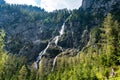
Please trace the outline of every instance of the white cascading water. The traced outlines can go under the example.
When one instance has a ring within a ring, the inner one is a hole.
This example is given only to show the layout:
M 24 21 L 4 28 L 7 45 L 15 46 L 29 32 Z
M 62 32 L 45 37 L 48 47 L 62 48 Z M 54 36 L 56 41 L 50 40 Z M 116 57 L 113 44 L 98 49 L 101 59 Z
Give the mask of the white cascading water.
M 57 59 L 60 54 L 59 54 L 54 58 L 53 63 L 52 70 L 50 71 L 54 71 L 55 66 L 56 62 Z M 61 48 L 62 48 L 62 47 L 61 46 Z M 63 50 L 62 49 L 62 51 L 63 51 Z
M 50 71 L 54 71 L 55 64 L 57 59 L 58 55 L 54 58 L 53 63 L 52 70 Z
M 59 30 L 59 35 L 55 37 L 52 41 L 49 42 L 46 48 L 42 51 L 40 53 L 35 64 L 35 68 L 38 69 L 39 65 L 39 61 L 40 62 L 42 57 L 46 52 L 50 45 L 53 40 L 54 40 L 55 45 L 57 45 L 60 37 L 64 34 L 64 30 L 65 24 L 64 22 L 60 31 Z M 54 70 L 55 63 L 57 58 L 57 56 L 56 56 L 53 62 L 53 66 L 52 70 Z M 61 48 L 62 50 L 62 47 Z
M 56 46 L 58 44 L 59 36 L 56 36 L 54 39 L 55 41 Z
M 62 26 L 61 30 L 59 32 L 59 36 L 56 36 L 55 39 L 55 44 L 57 45 L 60 37 L 64 34 L 65 22 Z M 59 54 L 54 58 L 53 62 L 52 71 L 54 71 L 55 64 L 58 56 L 59 56 Z M 60 47 L 62 51 L 63 51 L 62 47 Z
M 65 23 L 63 23 L 62 27 L 59 33 L 60 33 L 60 35 L 61 37 L 64 33 Z
M 49 47 L 51 42 L 49 42 L 46 48 L 42 51 L 40 53 L 35 64 L 35 68 L 38 69 L 39 63 L 40 62 L 42 57 L 46 52 Z
M 61 29 L 59 32 L 59 36 L 57 36 L 54 38 L 56 46 L 58 44 L 59 38 L 60 37 L 64 34 L 64 30 L 65 24 L 64 22 Z

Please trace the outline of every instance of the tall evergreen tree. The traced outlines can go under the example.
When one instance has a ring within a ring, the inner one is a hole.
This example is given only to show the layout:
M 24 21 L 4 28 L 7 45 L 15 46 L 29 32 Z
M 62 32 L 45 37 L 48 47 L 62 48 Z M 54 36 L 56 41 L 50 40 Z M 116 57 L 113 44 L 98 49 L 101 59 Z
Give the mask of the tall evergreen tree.
M 107 59 L 106 57 L 107 64 L 106 62 L 107 66 L 109 66 L 114 64 L 118 64 L 119 60 L 118 62 L 119 52 L 118 51 L 120 47 L 119 46 L 119 35 L 120 31 L 119 33 L 120 30 L 118 22 L 113 20 L 113 18 L 111 14 L 108 14 L 108 15 L 105 19 L 102 30 L 103 30 L 103 33 L 101 33 L 102 35 L 102 42 L 104 42 L 100 44 L 103 44 L 103 49 L 104 47 L 103 52 L 103 53 L 107 53 L 106 54 Z
M 0 80 L 2 77 L 4 64 L 7 58 L 6 51 L 5 53 L 4 48 L 5 44 L 4 43 L 5 32 L 2 28 L 2 30 L 0 30 L 0 77 L 1 75 Z
M 28 71 L 25 65 L 24 64 L 19 72 L 18 80 L 29 80 L 27 79 L 28 73 Z

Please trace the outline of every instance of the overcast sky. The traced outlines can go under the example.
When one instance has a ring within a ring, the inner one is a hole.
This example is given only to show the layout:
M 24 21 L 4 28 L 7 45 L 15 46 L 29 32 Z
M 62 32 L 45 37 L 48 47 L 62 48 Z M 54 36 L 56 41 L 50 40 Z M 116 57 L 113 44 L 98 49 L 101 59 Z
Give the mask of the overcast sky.
M 82 0 L 4 0 L 8 3 L 13 4 L 24 4 L 36 6 L 43 8 L 47 11 L 52 11 L 57 9 L 61 9 L 65 8 L 73 10 L 71 9 L 77 9 L 81 6 Z

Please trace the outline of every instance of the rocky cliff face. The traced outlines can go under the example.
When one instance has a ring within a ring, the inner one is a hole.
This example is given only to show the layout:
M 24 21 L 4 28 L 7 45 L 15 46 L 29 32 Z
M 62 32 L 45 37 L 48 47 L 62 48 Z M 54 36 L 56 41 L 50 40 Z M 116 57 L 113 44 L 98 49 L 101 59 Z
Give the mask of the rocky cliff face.
M 69 16 L 68 12 L 66 11 L 67 16 L 63 18 L 59 19 L 60 21 L 55 23 L 54 18 L 52 20 L 46 19 L 51 17 L 49 16 L 52 15 L 57 16 L 58 14 L 57 12 L 53 13 L 48 13 L 39 8 L 30 6 L 23 5 L 13 5 L 3 4 L 5 5 L 0 5 L 0 28 L 4 28 L 4 29 L 6 33 L 6 50 L 10 52 L 10 53 L 22 55 L 27 56 L 28 60 L 28 61 L 32 61 L 36 60 L 36 59 L 38 55 L 47 45 L 49 40 L 59 33 L 59 30 L 61 26 L 64 19 L 66 19 L 66 17 Z M 57 19 L 55 19 L 56 20 L 57 22 Z M 53 21 L 54 23 L 51 22 Z
M 108 13 L 112 12 L 110 13 L 114 13 L 112 11 L 115 9 L 120 9 L 120 0 L 83 0 L 82 5 L 82 9 L 85 11 L 90 11 L 88 12 L 92 13 L 93 16 L 98 16 L 105 17 Z M 114 7 L 115 6 L 117 7 Z
M 83 3 L 81 7 L 79 10 L 75 10 L 75 11 L 73 11 L 73 14 L 71 14 L 71 16 L 67 20 L 65 24 L 66 24 L 66 28 L 65 28 L 65 34 L 60 38 L 58 45 L 62 46 L 64 49 L 70 48 L 70 49 L 78 49 L 78 50 L 81 50 L 83 47 L 89 44 L 90 33 L 91 33 L 91 31 L 94 27 L 98 26 L 98 24 L 101 24 L 103 21 L 106 15 L 111 12 L 112 13 L 112 10 L 116 9 L 116 7 L 113 7 L 114 5 L 118 5 L 117 7 L 118 9 L 120 8 L 120 5 L 117 4 L 120 3 L 120 1 L 118 0 L 115 1 L 114 0 L 83 0 Z M 69 51 L 66 51 L 66 53 L 69 53 Z M 72 53 L 72 50 L 70 50 L 71 52 L 70 53 Z M 58 54 L 62 54 L 62 53 L 58 53 Z M 53 58 L 56 58 L 56 57 L 53 57 Z M 49 52 L 48 52 L 49 53 Z M 63 55 L 64 56 L 64 55 Z M 75 55 L 74 55 L 75 56 Z M 45 63 L 45 62 L 44 63 Z
M 87 45 L 90 37 L 90 33 L 92 29 L 93 28 L 101 24 L 104 20 L 104 19 L 108 13 L 112 13 L 114 16 L 114 14 L 119 16 L 120 8 L 120 0 L 115 0 L 117 1 L 111 0 L 83 0 L 82 5 L 79 10 L 72 11 L 74 12 L 73 13 L 66 22 L 66 33 L 63 37 L 63 39 L 60 39 L 60 41 L 59 45 L 60 45 L 66 48 L 76 48 L 80 50 L 86 45 Z
M 100 8 L 102 8 L 106 10 L 106 12 L 112 10 L 112 6 L 120 2 L 120 0 L 83 0 L 82 4 L 82 8 L 85 10 L 89 9 L 96 12 L 99 11 Z

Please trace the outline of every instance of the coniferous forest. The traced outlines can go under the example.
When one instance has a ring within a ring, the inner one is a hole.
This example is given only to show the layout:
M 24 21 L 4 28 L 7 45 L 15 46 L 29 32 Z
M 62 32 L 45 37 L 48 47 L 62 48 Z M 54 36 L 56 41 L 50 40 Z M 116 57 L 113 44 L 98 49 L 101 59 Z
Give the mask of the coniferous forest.
M 3 0 L 0 0 L 0 80 L 120 80 L 120 0 L 83 0 L 82 5 L 79 9 L 69 10 L 67 9 L 55 10 L 52 12 L 48 12 L 43 9 L 39 7 L 32 6 L 26 5 L 20 5 L 14 4 L 10 5 Z

